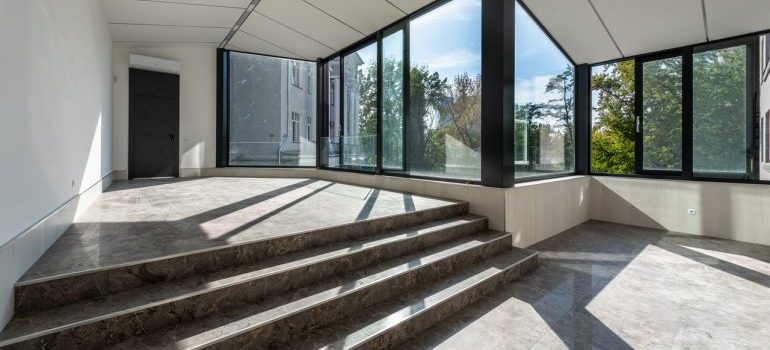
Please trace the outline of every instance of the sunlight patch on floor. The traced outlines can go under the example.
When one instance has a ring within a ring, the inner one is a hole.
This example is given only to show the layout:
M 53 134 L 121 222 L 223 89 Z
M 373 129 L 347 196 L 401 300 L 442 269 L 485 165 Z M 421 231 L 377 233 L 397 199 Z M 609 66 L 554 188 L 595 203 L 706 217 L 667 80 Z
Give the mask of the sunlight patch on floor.
M 634 348 L 674 347 L 679 348 L 733 348 L 737 346 L 761 347 L 767 344 L 753 343 L 764 339 L 770 339 L 770 324 L 757 324 L 753 327 L 756 333 L 747 335 L 745 324 L 758 319 L 770 319 L 770 289 L 747 280 L 656 246 L 649 245 L 587 304 L 586 309 L 616 334 Z

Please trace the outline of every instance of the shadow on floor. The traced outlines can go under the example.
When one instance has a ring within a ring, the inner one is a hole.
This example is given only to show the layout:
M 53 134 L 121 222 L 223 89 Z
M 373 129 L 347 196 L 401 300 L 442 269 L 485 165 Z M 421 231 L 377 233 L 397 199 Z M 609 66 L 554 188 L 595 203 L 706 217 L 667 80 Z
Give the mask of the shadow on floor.
M 488 297 L 443 321 L 406 345 L 403 349 L 515 349 L 532 347 L 582 349 L 586 348 L 613 349 L 632 349 L 630 344 L 585 308 L 592 300 L 649 247 L 656 247 L 765 287 L 770 286 L 770 275 L 720 258 L 721 252 L 770 264 L 770 247 L 759 245 L 691 235 L 673 234 L 656 230 L 595 221 L 591 221 L 530 247 L 539 252 L 540 266 L 532 272 Z

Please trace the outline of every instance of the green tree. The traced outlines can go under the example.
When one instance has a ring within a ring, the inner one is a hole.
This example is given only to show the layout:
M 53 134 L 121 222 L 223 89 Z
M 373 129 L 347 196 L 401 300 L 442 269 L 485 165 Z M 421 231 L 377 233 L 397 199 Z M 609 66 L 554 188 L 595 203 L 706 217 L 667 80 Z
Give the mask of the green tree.
M 746 130 L 747 126 L 746 69 L 747 51 L 745 45 L 697 53 L 693 56 L 693 133 L 694 171 L 709 172 L 730 172 L 743 173 L 747 172 L 747 145 Z
M 591 151 L 592 171 L 599 173 L 627 174 L 635 172 L 635 146 L 634 87 L 635 76 L 633 59 L 605 66 L 601 72 L 592 76 L 592 88 L 598 99 L 594 108 Z
M 464 145 L 474 150 L 479 150 L 481 146 L 481 123 L 481 78 L 479 74 L 472 77 L 466 73 L 455 77 L 448 91 L 447 101 L 448 101 L 445 114 L 449 120 L 449 128 L 447 132 L 454 137 L 462 141 Z
M 564 153 L 565 167 L 574 163 L 574 112 L 575 108 L 574 99 L 575 95 L 574 90 L 574 71 L 572 67 L 567 67 L 563 72 L 551 78 L 545 87 L 545 92 L 556 95 L 558 97 L 549 100 L 547 106 L 550 117 L 557 120 L 557 126 L 563 134 L 564 144 Z
M 414 165 L 422 165 L 423 171 L 443 171 L 445 167 L 446 157 L 444 145 L 444 135 L 447 130 L 439 125 L 438 114 L 447 103 L 447 93 L 449 86 L 446 78 L 442 78 L 437 72 L 430 72 L 427 66 L 417 66 L 410 69 L 410 118 L 408 122 L 408 135 L 410 163 Z

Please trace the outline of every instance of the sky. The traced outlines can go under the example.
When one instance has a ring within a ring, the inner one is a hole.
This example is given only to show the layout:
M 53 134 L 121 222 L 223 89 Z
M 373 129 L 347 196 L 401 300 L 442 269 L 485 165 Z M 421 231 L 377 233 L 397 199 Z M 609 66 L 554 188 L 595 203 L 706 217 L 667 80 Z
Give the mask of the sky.
M 481 68 L 481 0 L 454 0 L 439 7 L 415 19 L 410 22 L 410 60 L 412 66 L 427 65 L 432 71 L 436 71 L 443 77 L 450 78 L 463 73 L 473 75 L 480 74 Z
M 568 60 L 518 3 L 516 3 L 515 11 L 515 101 L 518 105 L 530 102 L 539 103 L 545 102 L 554 97 L 545 93 L 545 86 L 550 78 L 563 72 L 571 64 Z
M 412 66 L 424 65 L 451 81 L 454 76 L 464 73 L 472 75 L 481 74 L 481 0 L 454 0 L 430 11 L 410 22 L 410 58 Z M 562 72 L 571 65 L 569 61 L 545 34 L 520 5 L 516 2 L 515 11 L 515 68 L 516 72 L 515 85 L 515 102 L 521 104 L 530 102 L 541 103 L 556 97 L 545 94 L 545 87 L 550 78 Z M 365 61 L 374 60 L 374 45 L 359 52 Z

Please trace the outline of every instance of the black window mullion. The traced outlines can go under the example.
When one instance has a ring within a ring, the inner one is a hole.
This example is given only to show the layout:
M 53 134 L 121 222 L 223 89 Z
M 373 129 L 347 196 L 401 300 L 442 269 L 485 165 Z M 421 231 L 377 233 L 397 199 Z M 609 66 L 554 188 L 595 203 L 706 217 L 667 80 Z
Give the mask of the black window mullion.
M 693 179 L 693 119 L 693 51 L 691 46 L 683 50 L 682 55 L 682 147 L 682 177 L 686 179 Z
M 409 164 L 408 160 L 409 150 L 409 138 L 408 127 L 411 116 L 410 99 L 410 71 L 411 67 L 410 60 L 410 27 L 407 21 L 403 28 L 403 65 L 402 72 L 403 76 L 402 89 L 403 98 L 402 115 L 402 172 L 409 174 Z
M 376 71 L 377 77 L 376 90 L 376 109 L 377 107 L 376 116 L 376 153 L 375 172 L 382 175 L 383 169 L 383 161 L 382 157 L 383 149 L 383 121 L 382 104 L 383 94 L 382 90 L 383 82 L 383 33 L 381 31 L 377 33 L 377 66 Z
M 345 115 L 345 88 L 344 55 L 339 55 L 339 80 L 338 84 L 339 88 L 339 104 L 338 108 L 339 112 L 339 139 L 335 141 L 339 142 L 339 151 L 338 166 L 342 167 L 344 163 L 344 153 L 343 148 L 345 132 L 344 133 Z

